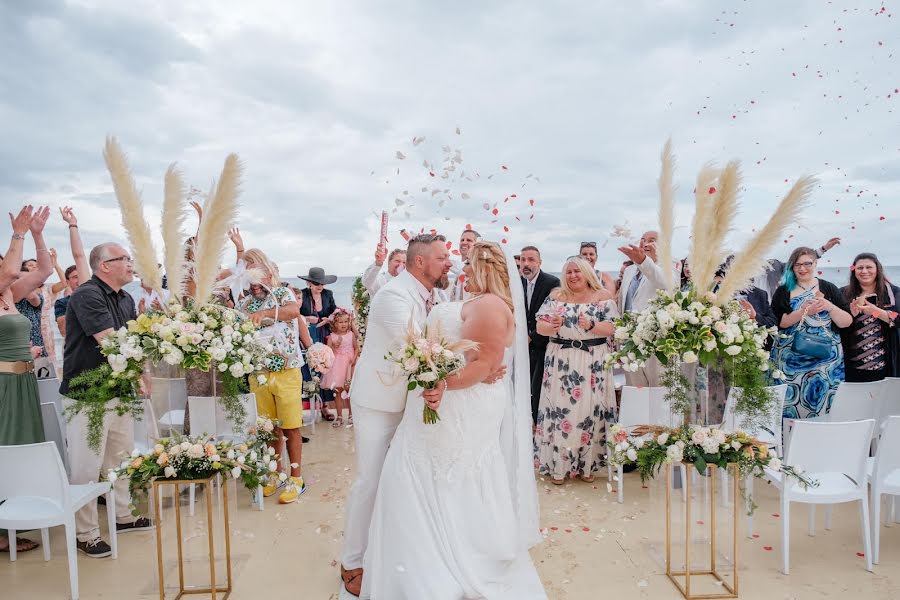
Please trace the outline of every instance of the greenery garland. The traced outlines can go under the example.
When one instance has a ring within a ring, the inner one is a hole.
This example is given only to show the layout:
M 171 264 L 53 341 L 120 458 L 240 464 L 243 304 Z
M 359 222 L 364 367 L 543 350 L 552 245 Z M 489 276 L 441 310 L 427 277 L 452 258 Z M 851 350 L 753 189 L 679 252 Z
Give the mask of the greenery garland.
M 370 308 L 370 296 L 363 283 L 361 277 L 357 277 L 354 282 L 351 295 L 357 329 L 359 336 L 359 345 L 361 348 L 365 338 L 368 316 Z

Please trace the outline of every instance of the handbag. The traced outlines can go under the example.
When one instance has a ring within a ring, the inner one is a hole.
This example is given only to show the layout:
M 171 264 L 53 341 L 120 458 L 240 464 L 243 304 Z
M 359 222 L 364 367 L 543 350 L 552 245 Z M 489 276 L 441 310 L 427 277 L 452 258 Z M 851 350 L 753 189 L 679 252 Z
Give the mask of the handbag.
M 818 359 L 824 359 L 829 357 L 832 352 L 832 344 L 830 340 L 810 333 L 804 330 L 806 323 L 807 310 L 805 310 L 798 326 L 793 335 L 792 346 L 792 350 L 797 353 Z

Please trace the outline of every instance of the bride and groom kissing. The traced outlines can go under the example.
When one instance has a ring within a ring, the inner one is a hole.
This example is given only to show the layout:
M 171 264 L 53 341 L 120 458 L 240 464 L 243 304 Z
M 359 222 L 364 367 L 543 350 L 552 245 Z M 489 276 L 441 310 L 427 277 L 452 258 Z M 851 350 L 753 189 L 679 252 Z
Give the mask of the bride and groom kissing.
M 406 270 L 380 289 L 371 302 L 366 339 L 351 388 L 358 472 L 347 502 L 341 573 L 341 598 L 379 600 L 537 600 L 547 598 L 527 550 L 539 541 L 538 504 L 533 462 L 529 363 L 523 292 L 515 265 L 494 242 L 476 242 L 464 270 L 469 300 L 437 304 L 438 290 L 445 289 L 451 264 L 444 236 L 423 234 L 409 241 Z M 402 343 L 409 326 L 439 328 L 448 341 L 469 340 L 478 346 L 466 354 L 466 366 L 439 383 L 435 390 L 407 392 L 407 381 L 385 356 Z M 441 414 L 436 424 L 424 424 L 422 414 L 425 403 Z

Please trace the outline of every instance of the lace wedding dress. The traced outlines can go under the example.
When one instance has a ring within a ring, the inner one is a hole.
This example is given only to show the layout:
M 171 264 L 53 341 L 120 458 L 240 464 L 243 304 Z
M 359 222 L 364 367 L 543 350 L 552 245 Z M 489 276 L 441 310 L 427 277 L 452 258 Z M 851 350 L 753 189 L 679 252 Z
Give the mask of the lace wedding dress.
M 501 425 L 513 390 L 508 377 L 492 385 L 481 384 L 444 394 L 438 424 L 428 425 L 422 421 L 423 400 L 420 393 L 410 392 L 403 419 L 396 432 L 386 458 L 369 533 L 362 598 L 374 600 L 528 600 L 547 599 L 543 588 L 519 530 L 514 500 L 501 447 Z M 438 304 L 428 317 L 430 327 L 439 322 L 446 340 L 461 339 L 461 303 Z

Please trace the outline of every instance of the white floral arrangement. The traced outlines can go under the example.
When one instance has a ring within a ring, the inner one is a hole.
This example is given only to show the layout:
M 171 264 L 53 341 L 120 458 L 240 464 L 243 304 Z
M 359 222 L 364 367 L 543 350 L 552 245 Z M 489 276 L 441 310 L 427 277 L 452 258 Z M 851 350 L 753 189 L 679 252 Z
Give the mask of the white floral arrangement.
M 687 384 L 679 365 L 695 363 L 705 366 L 721 362 L 731 377 L 732 385 L 743 388 L 736 410 L 745 418 L 745 423 L 754 423 L 768 415 L 771 398 L 766 388 L 767 372 L 772 371 L 775 378 L 782 376 L 774 367 L 764 346 L 768 338 L 777 334 L 777 328 L 764 328 L 748 315 L 736 300 L 720 301 L 712 291 L 700 295 L 692 288 L 685 291 L 659 290 L 647 309 L 639 313 L 627 313 L 617 320 L 614 335 L 618 350 L 607 357 L 607 363 L 631 372 L 636 371 L 654 356 L 666 367 L 665 384 L 669 391 L 668 399 L 674 411 L 683 412 L 688 409 Z
M 255 376 L 264 384 L 265 377 L 254 373 L 263 370 L 265 356 L 273 349 L 261 336 L 255 325 L 236 310 L 214 304 L 183 306 L 175 300 L 165 307 L 169 312 L 157 311 L 142 314 L 102 340 L 100 349 L 108 363 L 72 380 L 70 397 L 75 401 L 66 414 L 88 411 L 88 443 L 94 449 L 98 448 L 104 415 L 112 398 L 118 399 L 117 405 L 111 408 L 119 414 L 129 413 L 138 418 L 143 414 L 143 403 L 138 397 L 138 391 L 145 364 L 163 362 L 186 369 L 210 370 L 214 368 L 221 374 L 222 386 L 220 401 L 229 419 L 240 427 L 246 416 L 239 398 L 246 376 Z
M 742 480 L 745 476 L 763 477 L 765 469 L 782 473 L 787 477 L 797 480 L 802 487 L 818 487 L 818 483 L 807 476 L 799 465 L 787 466 L 763 443 L 741 431 L 727 432 L 721 429 L 693 424 L 675 428 L 653 427 L 638 427 L 634 433 L 617 424 L 610 427 L 608 460 L 613 466 L 635 463 L 643 481 L 653 478 L 665 464 L 682 463 L 694 465 L 700 473 L 705 474 L 709 465 L 715 465 L 724 470 L 729 464 L 738 464 Z M 751 502 L 750 511 L 754 508 Z

